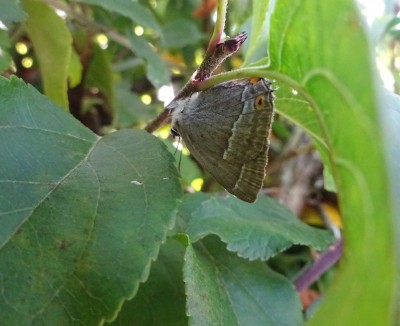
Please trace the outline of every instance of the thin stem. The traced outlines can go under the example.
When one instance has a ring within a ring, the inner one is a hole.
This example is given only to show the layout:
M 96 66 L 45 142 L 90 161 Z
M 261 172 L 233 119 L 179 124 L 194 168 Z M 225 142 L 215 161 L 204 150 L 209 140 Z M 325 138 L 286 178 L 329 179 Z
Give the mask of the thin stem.
M 338 242 L 331 246 L 323 253 L 320 256 L 310 267 L 303 271 L 299 277 L 294 281 L 295 286 L 297 291 L 300 292 L 307 288 L 311 285 L 325 272 L 339 260 L 342 255 L 343 247 L 342 239 L 338 241 Z
M 220 41 L 224 30 L 226 17 L 227 5 L 228 1 L 226 0 L 219 0 L 218 2 L 217 15 L 217 20 L 215 24 L 213 33 L 209 42 L 208 47 L 206 52 L 206 56 L 209 55 L 213 54 L 217 45 Z
M 167 109 L 164 109 L 155 119 L 148 123 L 144 129 L 148 132 L 151 133 L 153 132 L 162 126 L 170 122 L 171 116 L 170 117 L 171 110 Z

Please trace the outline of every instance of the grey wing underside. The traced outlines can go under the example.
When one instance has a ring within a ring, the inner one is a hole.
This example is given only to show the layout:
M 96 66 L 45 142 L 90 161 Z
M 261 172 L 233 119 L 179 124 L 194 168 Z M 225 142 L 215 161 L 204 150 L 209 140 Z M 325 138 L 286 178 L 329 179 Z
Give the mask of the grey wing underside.
M 256 198 L 261 187 L 265 176 L 265 167 L 267 163 L 267 141 L 265 136 L 265 141 L 255 157 L 248 158 L 244 157 L 240 160 L 228 160 L 223 157 L 228 144 L 221 139 L 228 139 L 231 135 L 231 130 L 224 130 L 221 128 L 213 128 L 200 133 L 192 133 L 188 131 L 180 129 L 181 137 L 185 139 L 185 143 L 191 153 L 200 164 L 229 192 L 241 199 L 252 203 Z M 200 128 L 204 125 L 198 122 L 191 123 L 193 129 Z M 202 142 L 202 146 L 197 146 L 198 142 Z
M 196 103 L 191 103 L 196 109 L 192 108 L 186 113 L 184 108 L 178 120 L 178 130 L 190 152 L 201 165 L 228 191 L 244 201 L 253 202 L 256 198 L 265 177 L 265 167 L 267 163 L 268 141 L 268 134 L 271 126 L 273 113 L 272 99 L 268 98 L 262 110 L 254 110 L 254 96 L 249 98 L 241 98 L 226 100 L 218 105 L 200 105 Z M 212 98 L 210 94 L 206 94 L 208 99 Z M 230 107 L 226 106 L 227 102 L 231 103 Z M 264 89 L 262 94 L 266 94 Z
M 268 149 L 267 130 L 264 130 L 264 141 L 252 156 L 243 155 L 242 157 L 235 156 L 224 158 L 224 153 L 227 153 L 228 141 L 232 135 L 232 129 L 218 125 L 209 124 L 205 129 L 204 125 L 209 122 L 199 119 L 191 124 L 191 128 L 187 130 L 184 128 L 179 131 L 189 150 L 198 162 L 228 191 L 237 197 L 248 202 L 253 202 L 256 198 L 259 191 L 262 186 L 265 175 L 265 167 L 267 164 L 267 155 Z M 246 124 L 243 128 L 247 128 Z

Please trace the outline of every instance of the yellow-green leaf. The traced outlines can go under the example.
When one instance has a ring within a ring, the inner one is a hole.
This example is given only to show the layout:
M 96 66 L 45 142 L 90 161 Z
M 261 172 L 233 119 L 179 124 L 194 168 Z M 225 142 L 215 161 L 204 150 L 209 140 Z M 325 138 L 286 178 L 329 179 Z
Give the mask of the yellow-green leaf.
M 72 37 L 63 19 L 58 16 L 52 8 L 40 0 L 23 0 L 22 3 L 29 17 L 25 24 L 27 32 L 33 44 L 34 50 L 39 63 L 45 94 L 58 104 L 68 110 L 67 83 L 68 73 L 71 51 Z
M 395 262 L 394 218 L 383 139 L 383 132 L 379 122 L 376 83 L 371 65 L 370 47 L 354 2 L 347 0 L 329 1 L 307 0 L 281 0 L 276 3 L 271 22 L 270 47 L 271 69 L 282 74 L 284 80 L 307 98 L 313 109 L 314 119 L 321 126 L 320 130 L 313 128 L 327 146 L 324 154 L 329 158 L 336 183 L 345 224 L 345 260 L 340 274 L 332 285 L 313 321 L 313 325 L 389 325 L 392 317 L 394 293 L 396 287 Z M 300 125 L 303 118 L 300 113 L 295 116 Z M 279 110 L 287 112 L 283 102 Z

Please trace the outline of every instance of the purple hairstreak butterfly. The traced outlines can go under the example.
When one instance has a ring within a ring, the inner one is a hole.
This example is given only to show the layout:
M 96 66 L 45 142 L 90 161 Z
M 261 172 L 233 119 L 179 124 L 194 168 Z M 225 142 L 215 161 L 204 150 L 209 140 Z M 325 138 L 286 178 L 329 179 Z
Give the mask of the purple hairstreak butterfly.
M 249 202 L 254 202 L 263 184 L 269 146 L 269 135 L 274 113 L 274 99 L 273 90 L 269 81 L 262 78 L 248 78 L 224 82 L 201 92 L 197 92 L 168 106 L 172 109 L 172 134 L 181 136 L 185 144 L 197 162 L 217 180 L 226 190 L 240 199 Z

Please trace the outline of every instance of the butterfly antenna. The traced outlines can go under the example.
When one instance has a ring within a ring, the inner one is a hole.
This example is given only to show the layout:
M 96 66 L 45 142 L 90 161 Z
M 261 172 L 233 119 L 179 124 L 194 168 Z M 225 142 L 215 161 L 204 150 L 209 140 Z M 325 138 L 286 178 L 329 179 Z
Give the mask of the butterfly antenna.
M 182 156 L 182 149 L 180 152 L 180 155 L 178 163 L 178 171 L 181 172 L 181 168 Z M 179 147 L 181 141 L 181 137 L 179 135 L 178 146 L 176 149 L 176 151 Z
M 175 148 L 174 154 L 173 155 L 175 156 L 177 152 L 179 146 L 180 140 L 179 138 L 177 146 Z
M 171 132 L 171 134 L 174 140 L 175 140 L 176 137 L 178 137 L 178 143 L 176 147 L 175 146 L 174 156 L 175 156 L 178 149 L 181 143 L 181 137 L 179 133 L 174 129 L 172 127 Z M 178 171 L 180 172 L 181 163 L 182 159 L 182 152 L 181 150 L 178 164 Z

